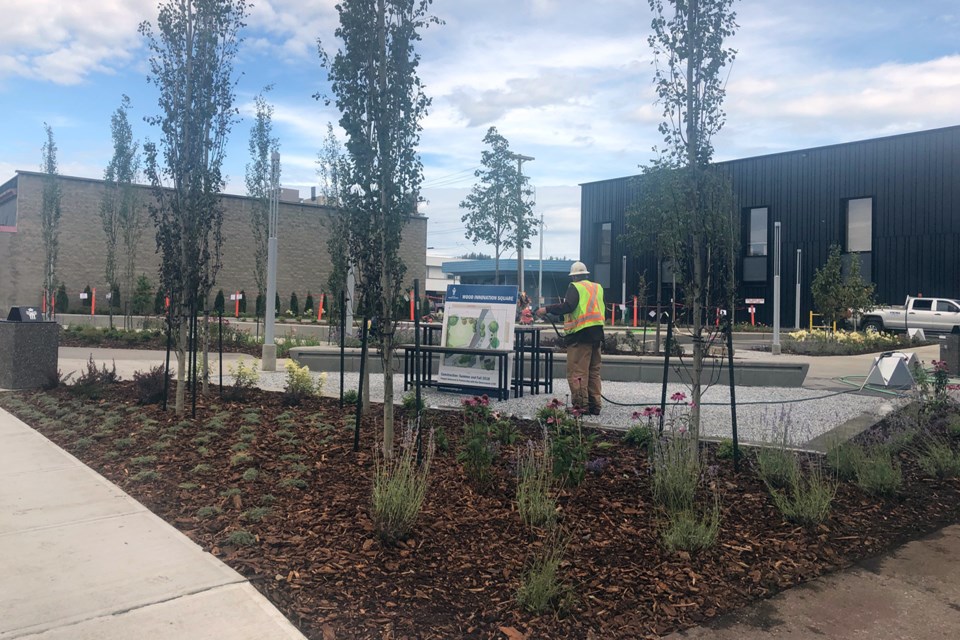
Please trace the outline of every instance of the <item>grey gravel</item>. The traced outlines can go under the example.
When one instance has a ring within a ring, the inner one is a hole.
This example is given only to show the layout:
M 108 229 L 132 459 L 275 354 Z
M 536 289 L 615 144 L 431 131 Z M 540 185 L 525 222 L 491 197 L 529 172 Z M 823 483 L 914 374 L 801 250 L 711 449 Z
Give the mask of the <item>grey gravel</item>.
M 852 419 L 867 415 L 879 418 L 906 402 L 906 397 L 891 394 L 859 393 L 854 388 L 844 393 L 796 388 L 756 387 L 736 387 L 738 438 L 746 443 L 771 441 L 774 432 L 786 425 L 788 441 L 795 446 L 800 446 Z M 604 381 L 603 394 L 607 399 L 599 417 L 586 417 L 585 423 L 616 429 L 625 429 L 634 424 L 632 413 L 648 406 L 659 406 L 661 388 L 659 384 Z M 728 438 L 732 436 L 728 386 L 716 385 L 706 389 L 702 399 L 702 435 L 709 438 Z M 553 397 L 566 401 L 569 387 L 564 379 L 555 379 L 553 395 L 529 395 L 504 401 L 491 401 L 499 411 L 523 418 L 530 418 Z M 681 426 L 683 417 L 690 409 L 682 402 L 671 402 L 669 398 L 677 392 L 690 396 L 690 389 L 681 384 L 670 384 L 667 390 L 667 418 L 676 427 Z M 428 407 L 435 408 L 457 408 L 466 395 L 442 392 L 426 387 L 422 392 Z M 282 370 L 277 372 L 260 372 L 260 387 L 269 390 L 283 390 L 285 374 Z M 339 396 L 339 372 L 328 372 L 323 395 Z M 372 400 L 383 401 L 383 376 L 375 375 L 370 378 Z M 397 373 L 394 377 L 394 388 L 397 404 L 403 396 L 403 376 Z M 357 390 L 358 373 L 347 373 L 345 377 L 345 388 Z M 315 379 L 323 374 L 314 372 Z

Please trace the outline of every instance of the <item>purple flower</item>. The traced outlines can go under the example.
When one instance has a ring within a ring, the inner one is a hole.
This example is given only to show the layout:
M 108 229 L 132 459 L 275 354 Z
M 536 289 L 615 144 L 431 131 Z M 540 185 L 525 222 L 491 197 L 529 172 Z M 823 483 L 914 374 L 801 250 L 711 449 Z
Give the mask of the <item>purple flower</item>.
M 671 400 L 675 402 L 681 402 L 685 400 L 686 400 L 686 394 L 682 392 L 676 392 L 671 396 Z

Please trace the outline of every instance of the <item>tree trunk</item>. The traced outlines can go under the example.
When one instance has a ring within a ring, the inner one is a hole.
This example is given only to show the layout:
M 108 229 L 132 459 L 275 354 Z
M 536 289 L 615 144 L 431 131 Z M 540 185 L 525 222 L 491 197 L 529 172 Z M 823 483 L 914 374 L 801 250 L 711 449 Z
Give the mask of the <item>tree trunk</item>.
M 202 374 L 202 394 L 205 398 L 209 393 L 209 349 L 210 343 L 209 320 L 210 316 L 209 312 L 208 303 L 205 302 L 203 330 L 203 345 Z
M 177 385 L 175 397 L 175 411 L 178 416 L 183 415 L 187 383 L 185 374 L 186 370 L 188 334 L 188 325 L 181 317 L 181 324 L 176 346 L 177 366 Z
M 379 193 L 380 197 L 381 247 L 381 299 L 380 338 L 382 342 L 383 373 L 384 379 L 384 411 L 383 452 L 385 458 L 390 459 L 393 454 L 394 433 L 393 380 L 392 366 L 393 346 L 393 327 L 392 267 L 393 256 L 388 256 L 387 234 L 389 227 L 387 220 L 388 213 L 387 186 L 389 178 L 386 160 L 390 154 L 389 142 L 384 140 L 382 129 L 378 133 L 378 141 L 380 160 Z M 377 21 L 379 65 L 378 72 L 378 85 L 381 97 L 387 94 L 386 70 L 387 62 L 385 12 L 385 0 L 377 0 Z
M 695 441 L 699 443 L 700 426 L 701 384 L 704 354 L 703 343 L 703 320 L 702 287 L 703 279 L 702 238 L 699 233 L 694 233 L 692 240 L 693 259 L 694 265 L 691 292 L 693 300 L 693 365 L 691 373 L 691 388 L 692 397 L 691 422 L 690 429 Z

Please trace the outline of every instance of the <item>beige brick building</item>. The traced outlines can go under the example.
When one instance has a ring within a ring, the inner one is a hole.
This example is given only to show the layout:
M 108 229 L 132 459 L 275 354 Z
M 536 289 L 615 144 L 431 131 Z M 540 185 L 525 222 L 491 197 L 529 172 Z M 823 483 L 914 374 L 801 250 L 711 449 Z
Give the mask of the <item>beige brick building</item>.
M 42 298 L 44 248 L 42 243 L 40 217 L 44 174 L 19 170 L 15 177 L 0 185 L 0 313 L 4 319 L 11 305 L 39 305 Z M 105 184 L 102 180 L 58 176 L 63 198 L 57 278 L 65 284 L 73 308 L 80 305 L 79 294 L 87 285 L 97 288 L 97 304 L 106 306 L 105 257 L 105 238 L 99 214 Z M 300 200 L 297 191 L 285 189 L 279 207 L 277 290 L 286 309 L 291 292 L 296 292 L 302 306 L 308 291 L 316 296 L 325 289 L 331 266 L 327 245 L 334 209 L 309 200 Z M 252 311 L 256 293 L 254 274 L 254 246 L 250 226 L 253 199 L 241 196 L 224 195 L 222 267 L 214 290 L 222 288 L 227 295 L 242 288 L 248 295 L 248 309 Z M 401 257 L 406 265 L 408 282 L 425 278 L 427 218 L 417 216 L 409 219 L 401 247 Z M 159 257 L 155 250 L 155 234 L 145 206 L 152 198 L 149 187 L 139 186 L 145 227 L 137 254 L 137 274 L 145 273 L 157 289 Z M 120 242 L 117 261 L 122 263 L 124 253 Z

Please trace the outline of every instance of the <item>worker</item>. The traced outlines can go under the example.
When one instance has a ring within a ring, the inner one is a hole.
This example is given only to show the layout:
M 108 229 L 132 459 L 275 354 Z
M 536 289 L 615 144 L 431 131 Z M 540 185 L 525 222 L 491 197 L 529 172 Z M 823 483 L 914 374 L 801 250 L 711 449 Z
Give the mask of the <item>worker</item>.
M 581 411 L 598 416 L 601 410 L 601 348 L 604 338 L 604 295 L 602 286 L 588 280 L 589 272 L 583 262 L 577 261 L 571 267 L 569 274 L 572 280 L 568 287 L 562 303 L 539 308 L 536 313 L 540 318 L 547 314 L 563 315 L 567 358 L 567 376 L 573 406 Z

